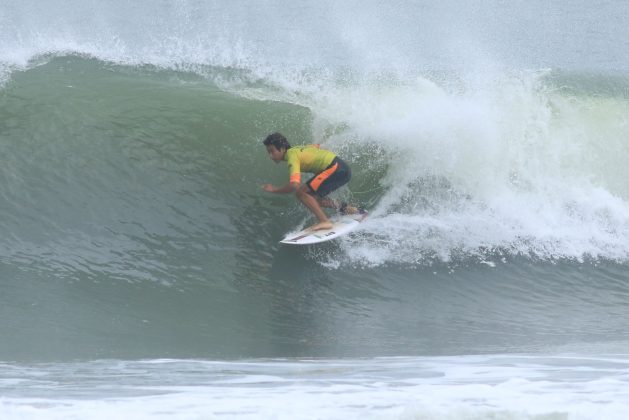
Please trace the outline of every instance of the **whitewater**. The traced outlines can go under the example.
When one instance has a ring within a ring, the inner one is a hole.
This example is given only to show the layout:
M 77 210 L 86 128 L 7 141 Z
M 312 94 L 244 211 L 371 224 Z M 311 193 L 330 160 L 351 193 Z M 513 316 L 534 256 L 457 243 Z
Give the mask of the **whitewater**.
M 629 10 L 622 1 L 553 3 L 422 2 L 146 1 L 5 1 L 0 2 L 0 403 L 1 418 L 390 418 L 625 419 L 628 413 L 629 183 L 629 54 L 626 45 Z M 350 163 L 354 178 L 334 196 L 369 208 L 370 217 L 352 234 L 323 246 L 289 249 L 277 243 L 287 232 L 311 219 L 293 197 L 265 195 L 261 184 L 286 182 L 286 167 L 270 162 L 261 143 L 267 133 L 283 132 L 293 144 L 320 143 Z

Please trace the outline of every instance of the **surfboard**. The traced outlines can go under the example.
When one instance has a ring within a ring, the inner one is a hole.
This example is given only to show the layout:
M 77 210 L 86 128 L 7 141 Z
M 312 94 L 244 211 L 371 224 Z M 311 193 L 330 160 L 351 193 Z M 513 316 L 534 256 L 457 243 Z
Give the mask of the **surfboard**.
M 279 243 L 293 245 L 306 245 L 324 242 L 332 240 L 348 233 L 353 230 L 366 218 L 367 214 L 356 214 L 354 215 L 350 215 L 336 216 L 330 219 L 334 223 L 331 229 L 320 230 L 316 231 L 310 231 L 306 229 L 296 232 L 290 233 Z

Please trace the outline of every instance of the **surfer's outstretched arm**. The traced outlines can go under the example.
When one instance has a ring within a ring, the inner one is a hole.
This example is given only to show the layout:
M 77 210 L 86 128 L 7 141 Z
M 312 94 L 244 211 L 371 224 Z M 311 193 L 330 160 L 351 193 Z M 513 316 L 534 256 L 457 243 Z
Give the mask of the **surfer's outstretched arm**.
M 299 187 L 299 183 L 290 183 L 283 186 L 278 187 L 271 184 L 264 184 L 262 187 L 265 191 L 273 193 L 281 194 L 292 193 L 296 191 Z

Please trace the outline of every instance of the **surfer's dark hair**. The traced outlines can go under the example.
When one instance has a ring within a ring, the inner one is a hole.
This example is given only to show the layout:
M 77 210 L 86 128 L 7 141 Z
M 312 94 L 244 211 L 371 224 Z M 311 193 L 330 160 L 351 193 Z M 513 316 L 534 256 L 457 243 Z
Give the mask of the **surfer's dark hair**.
M 278 151 L 282 148 L 289 149 L 292 147 L 291 146 L 285 137 L 281 133 L 277 132 L 267 136 L 263 142 L 265 146 L 273 145 Z

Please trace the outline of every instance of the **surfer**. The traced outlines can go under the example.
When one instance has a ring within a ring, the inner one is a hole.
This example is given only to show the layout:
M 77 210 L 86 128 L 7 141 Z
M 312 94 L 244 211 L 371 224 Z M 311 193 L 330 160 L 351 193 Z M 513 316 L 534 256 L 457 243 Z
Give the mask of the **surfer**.
M 347 183 L 351 177 L 351 169 L 346 163 L 332 152 L 321 148 L 317 145 L 299 146 L 292 147 L 284 136 L 279 133 L 274 133 L 267 136 L 263 142 L 271 159 L 276 163 L 287 161 L 289 172 L 289 183 L 283 186 L 275 186 L 271 184 L 265 184 L 261 187 L 268 192 L 281 194 L 295 192 L 297 197 L 317 218 L 319 222 L 308 228 L 312 230 L 332 229 L 332 223 L 321 207 L 334 208 L 343 214 L 366 213 L 363 209 L 336 202 L 326 196 Z M 315 174 L 305 184 L 301 185 L 301 171 Z

